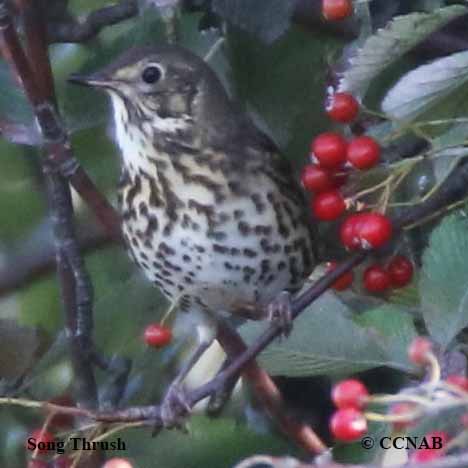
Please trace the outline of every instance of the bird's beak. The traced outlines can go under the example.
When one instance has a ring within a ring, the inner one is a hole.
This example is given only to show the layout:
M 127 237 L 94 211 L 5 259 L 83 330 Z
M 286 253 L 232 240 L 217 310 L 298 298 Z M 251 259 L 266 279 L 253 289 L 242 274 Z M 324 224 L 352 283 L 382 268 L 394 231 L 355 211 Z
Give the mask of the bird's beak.
M 103 73 L 98 72 L 88 75 L 73 74 L 68 77 L 68 81 L 75 84 L 92 87 L 103 88 L 113 88 L 116 83 Z

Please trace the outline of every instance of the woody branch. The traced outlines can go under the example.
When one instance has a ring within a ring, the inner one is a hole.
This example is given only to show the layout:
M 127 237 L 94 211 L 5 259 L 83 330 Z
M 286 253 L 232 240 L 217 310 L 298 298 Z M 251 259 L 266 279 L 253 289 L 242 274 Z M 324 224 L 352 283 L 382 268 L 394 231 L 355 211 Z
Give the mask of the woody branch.
M 72 158 L 71 149 L 64 143 L 68 140 L 61 140 L 63 129 L 57 123 L 57 117 L 50 107 L 39 107 L 41 95 L 35 87 L 29 65 L 22 52 L 5 9 L 4 2 L 0 2 L 2 8 L 1 27 L 4 55 L 11 63 L 22 80 L 24 88 L 36 110 L 39 122 L 45 135 L 51 128 L 59 131 L 59 137 L 54 133 L 48 135 L 53 137 L 46 139 L 44 146 L 48 149 L 52 161 L 62 169 L 62 175 L 69 177 L 71 182 L 91 205 L 96 213 L 100 215 L 113 234 L 116 223 L 115 214 L 100 193 L 92 186 L 86 174 Z M 227 380 L 238 377 L 242 371 L 250 371 L 253 376 L 258 374 L 251 361 L 280 333 L 277 327 L 271 325 L 250 348 L 246 348 L 241 339 L 234 332 L 229 339 L 243 347 L 243 351 L 234 360 L 231 365 L 218 374 L 212 381 L 190 392 L 189 400 L 192 405 L 219 389 Z M 403 213 L 395 222 L 396 228 L 403 228 L 433 215 L 466 195 L 468 183 L 468 168 L 464 164 L 451 176 L 440 190 L 428 201 Z M 363 252 L 354 255 L 318 281 L 293 302 L 294 318 L 300 315 L 307 306 L 323 294 L 337 278 L 363 261 L 369 253 Z M 93 416 L 99 421 L 140 421 L 159 420 L 159 406 L 145 406 L 107 413 L 97 413 Z M 73 170 L 66 170 L 68 161 Z M 87 197 L 85 187 L 91 190 Z M 269 395 L 270 401 L 276 400 Z M 77 172 L 81 177 L 76 177 Z
M 39 124 L 47 157 L 43 162 L 49 189 L 55 232 L 59 274 L 64 305 L 67 312 L 67 321 L 73 337 L 79 338 L 77 342 L 73 341 L 71 354 L 78 380 L 78 386 L 86 396 L 86 407 L 96 407 L 96 385 L 89 357 L 94 351 L 91 337 L 92 331 L 92 286 L 86 273 L 74 230 L 73 212 L 67 179 L 83 198 L 106 229 L 109 238 L 120 240 L 119 220 L 117 214 L 98 190 L 73 155 L 68 137 L 54 105 L 52 80 L 44 33 L 39 24 L 39 12 L 26 1 L 20 1 L 20 10 L 23 14 L 28 46 L 32 47 L 26 58 L 13 26 L 4 1 L 0 1 L 0 32 L 3 56 L 9 63 L 19 79 L 34 110 Z M 278 419 L 281 428 L 301 445 L 313 452 L 321 451 L 325 446 L 306 425 L 298 423 L 288 416 L 278 389 L 271 379 L 254 363 L 249 363 L 246 367 L 247 376 L 260 400 L 271 414 Z M 235 334 L 223 340 L 226 347 L 229 341 L 231 351 L 246 348 L 239 335 Z M 43 256 L 44 268 L 34 262 L 30 267 L 46 272 L 48 259 Z M 38 71 L 34 75 L 33 67 Z M 40 77 L 39 83 L 35 77 Z

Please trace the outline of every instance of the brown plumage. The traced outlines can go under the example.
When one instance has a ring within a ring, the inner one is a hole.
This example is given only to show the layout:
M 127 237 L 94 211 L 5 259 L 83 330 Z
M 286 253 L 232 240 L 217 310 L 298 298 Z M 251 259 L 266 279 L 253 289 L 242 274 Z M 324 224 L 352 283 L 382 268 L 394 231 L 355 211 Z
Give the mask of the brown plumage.
M 164 46 L 131 50 L 105 69 L 88 77 L 73 80 L 106 89 L 112 99 L 116 139 L 122 153 L 122 176 L 119 190 L 124 234 L 130 253 L 149 279 L 172 301 L 178 300 L 182 309 L 191 313 L 197 327 L 208 316 L 211 323 L 221 316 L 235 314 L 239 303 L 269 303 L 280 291 L 298 289 L 313 267 L 313 252 L 303 197 L 293 179 L 291 169 L 269 138 L 257 129 L 249 119 L 235 108 L 217 77 L 204 61 L 190 52 L 178 47 Z M 210 342 L 214 333 L 200 332 L 202 341 Z

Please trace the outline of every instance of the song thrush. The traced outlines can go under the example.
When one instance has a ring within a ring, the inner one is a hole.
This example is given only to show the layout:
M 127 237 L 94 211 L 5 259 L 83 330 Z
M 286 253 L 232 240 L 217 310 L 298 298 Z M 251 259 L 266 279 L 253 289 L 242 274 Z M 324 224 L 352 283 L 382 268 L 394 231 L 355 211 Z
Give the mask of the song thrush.
M 196 332 L 199 336 L 200 346 L 184 368 L 165 399 L 174 401 L 175 389 L 215 336 L 216 323 L 224 317 L 262 318 L 248 315 L 246 304 L 268 305 L 282 292 L 298 289 L 313 267 L 314 257 L 303 197 L 294 180 L 289 165 L 269 138 L 255 127 L 245 114 L 236 109 L 216 75 L 202 59 L 187 50 L 172 45 L 132 49 L 101 71 L 88 76 L 72 76 L 72 81 L 104 89 L 111 96 L 115 126 L 115 136 L 122 153 L 122 167 L 119 198 L 123 224 L 123 232 L 129 252 L 151 282 L 158 286 L 170 301 L 178 300 L 182 311 L 190 312 Z M 164 406 L 166 417 L 170 420 L 173 401 Z

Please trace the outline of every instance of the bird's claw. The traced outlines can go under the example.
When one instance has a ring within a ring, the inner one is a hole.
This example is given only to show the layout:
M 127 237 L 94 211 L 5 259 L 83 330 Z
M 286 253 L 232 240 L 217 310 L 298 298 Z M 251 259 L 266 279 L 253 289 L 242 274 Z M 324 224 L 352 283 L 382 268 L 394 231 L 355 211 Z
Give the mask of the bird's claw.
M 171 384 L 161 404 L 160 416 L 162 427 L 169 429 L 176 428 L 181 429 L 185 429 L 185 420 L 191 409 L 190 405 L 187 398 L 186 390 L 179 382 Z
M 293 324 L 291 297 L 290 293 L 286 291 L 282 291 L 273 301 L 268 304 L 267 309 L 267 316 L 270 321 L 277 324 L 280 328 L 282 333 L 282 336 L 287 337 L 291 333 Z

